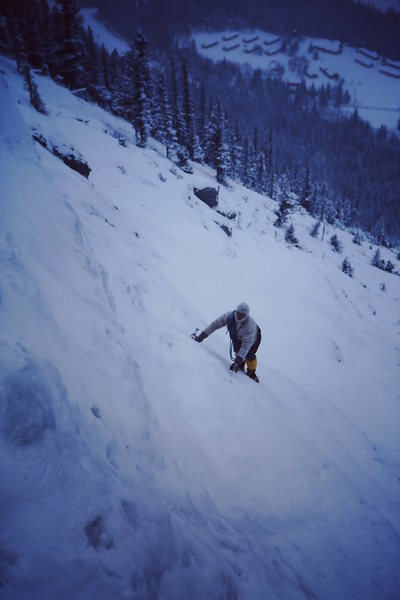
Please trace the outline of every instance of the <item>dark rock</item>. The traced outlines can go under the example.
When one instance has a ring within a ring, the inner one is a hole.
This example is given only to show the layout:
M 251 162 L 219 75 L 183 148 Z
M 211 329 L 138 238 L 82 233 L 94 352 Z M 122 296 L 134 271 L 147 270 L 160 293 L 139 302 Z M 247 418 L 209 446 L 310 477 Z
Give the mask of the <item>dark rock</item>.
M 207 187 L 202 189 L 194 188 L 194 193 L 196 197 L 206 204 L 211 208 L 217 207 L 218 203 L 218 198 L 219 190 L 211 187 Z

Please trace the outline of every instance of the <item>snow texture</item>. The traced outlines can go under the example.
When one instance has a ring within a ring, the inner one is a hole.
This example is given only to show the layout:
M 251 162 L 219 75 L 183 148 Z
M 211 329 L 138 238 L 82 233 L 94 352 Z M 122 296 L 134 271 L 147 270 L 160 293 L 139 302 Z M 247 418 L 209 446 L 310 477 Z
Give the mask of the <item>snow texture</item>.
M 76 599 L 270 600 L 316 598 L 327 600 L 343 598 L 396 600 L 400 595 L 400 418 L 399 333 L 400 279 L 369 264 L 377 248 L 365 240 L 355 246 L 350 232 L 328 227 L 323 239 L 308 234 L 315 222 L 302 211 L 291 216 L 300 249 L 285 242 L 285 231 L 274 227 L 276 203 L 234 183 L 220 189 L 218 210 L 238 215 L 231 221 L 196 198 L 192 189 L 216 186 L 212 170 L 196 164 L 192 175 L 181 172 L 165 158 L 165 148 L 152 140 L 148 149 L 137 149 L 131 125 L 77 98 L 48 79 L 34 76 L 49 115 L 34 112 L 13 62 L 1 58 L 0 95 L 0 461 L 0 594 L 3 600 Z M 189 335 L 244 300 L 264 333 L 258 354 L 260 385 L 229 371 L 228 337 L 220 330 L 198 345 Z M 92 169 L 87 180 L 31 138 L 33 129 L 52 144 L 82 157 Z M 332 251 L 329 240 L 336 233 L 344 249 L 340 255 Z M 340 270 L 346 256 L 355 270 L 352 279 Z M 400 267 L 394 253 L 382 247 L 382 258 Z M 230 225 L 232 237 L 225 235 L 219 225 Z

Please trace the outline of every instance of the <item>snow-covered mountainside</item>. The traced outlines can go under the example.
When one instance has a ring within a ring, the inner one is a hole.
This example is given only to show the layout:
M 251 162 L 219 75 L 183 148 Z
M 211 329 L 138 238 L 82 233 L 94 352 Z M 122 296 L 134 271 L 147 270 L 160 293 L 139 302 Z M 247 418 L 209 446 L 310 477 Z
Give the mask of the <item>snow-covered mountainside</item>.
M 127 42 L 112 32 L 102 23 L 97 18 L 97 14 L 98 10 L 95 8 L 81 8 L 80 12 L 85 28 L 90 27 L 93 32 L 94 38 L 98 44 L 102 45 L 102 43 L 111 54 L 115 48 L 121 55 L 129 50 L 129 46 Z
M 342 109 L 354 111 L 356 107 L 361 117 L 376 127 L 383 125 L 391 129 L 396 129 L 400 116 L 400 62 L 386 60 L 375 52 L 342 44 L 336 41 L 306 37 L 299 40 L 295 53 L 291 55 L 288 48 L 282 50 L 282 37 L 260 30 L 241 32 L 230 31 L 214 32 L 197 32 L 193 36 L 198 53 L 214 61 L 227 60 L 267 72 L 273 76 L 278 76 L 294 85 L 303 80 L 309 88 L 312 84 L 317 89 L 324 85 L 336 85 L 341 82 L 350 95 L 350 103 Z
M 216 185 L 212 170 L 195 164 L 193 175 L 185 174 L 165 158 L 165 149 L 154 142 L 145 151 L 136 147 L 132 126 L 71 95 L 49 79 L 36 77 L 48 114 L 35 113 L 12 62 L 1 58 L 0 95 L 0 475 L 1 479 L 0 594 L 5 600 L 64 599 L 230 599 L 249 600 L 318 598 L 324 600 L 348 598 L 396 600 L 400 593 L 400 402 L 399 389 L 400 277 L 370 266 L 375 250 L 367 241 L 354 245 L 351 233 L 326 227 L 323 239 L 309 236 L 312 218 L 298 211 L 292 217 L 299 248 L 284 241 L 285 230 L 274 227 L 276 203 L 238 185 L 220 188 L 218 213 L 196 198 L 192 189 Z M 229 371 L 228 339 L 223 329 L 197 345 L 189 334 L 244 300 L 264 333 L 258 356 L 260 385 Z M 66 165 L 59 156 L 74 154 L 73 166 L 86 163 L 91 171 L 87 178 Z M 338 255 L 328 241 L 335 232 L 344 248 Z M 383 248 L 382 258 L 400 268 L 395 253 Z M 355 270 L 352 279 L 340 270 L 346 256 Z M 235 220 L 221 215 L 236 212 Z

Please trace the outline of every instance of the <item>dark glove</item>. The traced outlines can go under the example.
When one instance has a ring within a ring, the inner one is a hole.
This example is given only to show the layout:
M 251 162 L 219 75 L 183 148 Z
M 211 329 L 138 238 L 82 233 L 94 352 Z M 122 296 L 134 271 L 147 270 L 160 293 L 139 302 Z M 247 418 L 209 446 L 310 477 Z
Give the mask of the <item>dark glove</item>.
M 204 332 L 201 332 L 198 336 L 196 333 L 192 335 L 193 339 L 198 342 L 200 343 L 209 336 Z
M 238 356 L 237 355 L 235 360 L 230 367 L 230 370 L 234 372 L 244 371 L 244 361 Z

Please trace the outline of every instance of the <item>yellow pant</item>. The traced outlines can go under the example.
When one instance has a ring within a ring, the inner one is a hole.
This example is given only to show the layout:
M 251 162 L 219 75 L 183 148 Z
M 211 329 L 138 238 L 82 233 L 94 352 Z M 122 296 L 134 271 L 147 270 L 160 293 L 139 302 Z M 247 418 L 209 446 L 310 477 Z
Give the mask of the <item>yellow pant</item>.
M 246 359 L 246 363 L 248 368 L 248 370 L 252 371 L 256 371 L 257 365 L 257 357 L 256 357 L 252 360 Z

